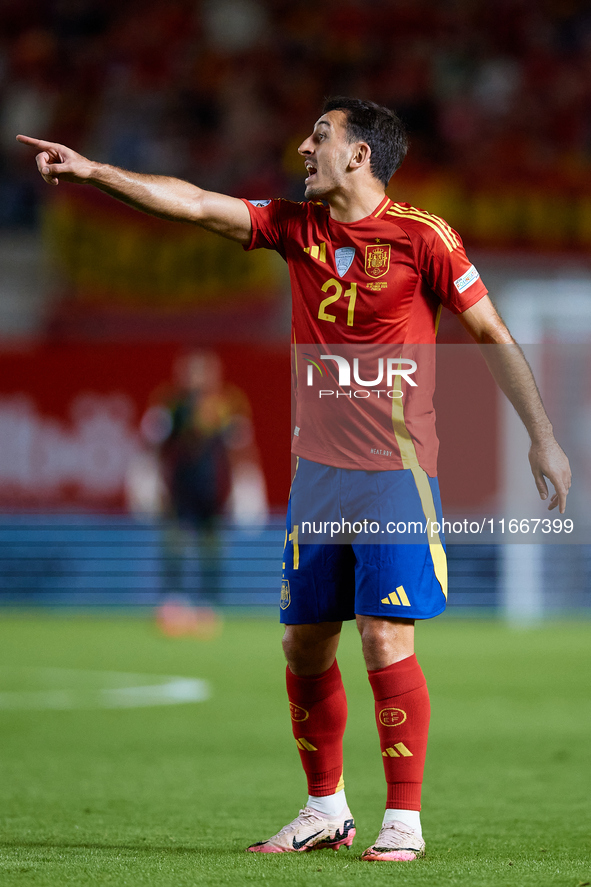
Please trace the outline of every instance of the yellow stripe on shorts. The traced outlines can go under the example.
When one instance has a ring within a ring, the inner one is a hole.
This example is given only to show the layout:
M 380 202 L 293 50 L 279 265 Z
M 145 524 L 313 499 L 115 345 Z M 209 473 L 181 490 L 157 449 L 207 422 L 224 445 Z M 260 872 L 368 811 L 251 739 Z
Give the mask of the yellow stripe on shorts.
M 404 410 L 402 399 L 392 398 L 392 425 L 401 456 L 403 467 L 411 470 L 419 495 L 423 512 L 432 528 L 434 522 L 438 522 L 435 506 L 428 476 L 424 470 L 419 464 L 414 443 L 406 426 L 404 416 Z M 429 546 L 435 574 L 446 600 L 448 591 L 447 561 L 446 554 L 438 533 L 432 535 L 429 533 Z

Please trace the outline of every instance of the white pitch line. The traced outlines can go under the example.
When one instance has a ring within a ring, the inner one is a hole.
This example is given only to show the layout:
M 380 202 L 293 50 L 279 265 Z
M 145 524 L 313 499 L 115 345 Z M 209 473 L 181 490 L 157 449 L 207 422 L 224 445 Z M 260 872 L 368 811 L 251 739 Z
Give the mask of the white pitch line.
M 211 694 L 209 684 L 201 679 L 173 676 L 67 669 L 25 667 L 21 669 L 11 667 L 0 670 L 0 684 L 2 672 L 26 673 L 29 683 L 32 677 L 46 689 L 39 690 L 0 691 L 0 710 L 54 710 L 131 708 L 194 703 L 207 700 Z M 54 684 L 52 689 L 47 688 L 47 684 Z
M 105 708 L 123 708 L 162 705 L 170 705 L 204 701 L 209 698 L 210 692 L 206 682 L 198 679 L 174 678 L 167 683 L 160 685 L 150 685 L 134 687 L 127 687 L 101 690 L 101 695 Z

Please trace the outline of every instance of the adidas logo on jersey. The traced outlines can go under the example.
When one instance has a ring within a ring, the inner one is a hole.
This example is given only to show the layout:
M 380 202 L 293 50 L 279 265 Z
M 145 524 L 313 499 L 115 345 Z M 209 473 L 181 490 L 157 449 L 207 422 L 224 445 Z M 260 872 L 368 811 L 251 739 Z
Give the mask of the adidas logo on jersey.
M 321 262 L 326 263 L 326 242 L 321 242 L 323 243 L 313 245 L 308 247 L 304 247 L 304 252 L 308 254 L 313 258 Z

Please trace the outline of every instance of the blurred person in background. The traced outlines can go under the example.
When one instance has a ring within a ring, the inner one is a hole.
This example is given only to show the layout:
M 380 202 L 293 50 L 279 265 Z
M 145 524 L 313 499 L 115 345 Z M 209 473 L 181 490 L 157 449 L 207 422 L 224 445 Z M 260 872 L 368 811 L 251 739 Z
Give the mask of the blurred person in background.
M 183 599 L 206 607 L 220 604 L 222 589 L 222 543 L 220 535 L 222 520 L 225 516 L 242 526 L 259 525 L 265 522 L 267 515 L 266 495 L 248 399 L 241 389 L 224 381 L 222 361 L 214 351 L 196 350 L 179 356 L 174 367 L 174 384 L 159 387 L 152 396 L 152 402 L 141 421 L 140 431 L 148 448 L 132 468 L 127 482 L 132 510 L 159 512 L 166 518 L 162 574 L 164 590 L 168 597 L 161 612 L 161 621 L 172 630 L 171 622 L 180 619 Z
M 570 481 L 569 461 L 557 443 L 528 364 L 494 307 L 457 234 L 442 219 L 404 203 L 395 203 L 385 193 L 386 186 L 406 155 L 407 137 L 399 117 L 387 108 L 359 99 L 340 97 L 327 102 L 310 135 L 298 147 L 306 169 L 304 203 L 276 199 L 246 200 L 207 191 L 179 179 L 134 173 L 89 160 L 64 146 L 21 135 L 17 138 L 37 151 L 37 166 L 46 183 L 57 185 L 60 180 L 88 183 L 133 206 L 163 218 L 194 223 L 241 243 L 246 249 L 275 248 L 289 264 L 292 283 L 294 340 L 299 343 L 369 345 L 434 344 L 441 307 L 452 310 L 477 343 L 505 346 L 487 351 L 490 371 L 519 414 L 531 438 L 530 465 L 541 499 L 550 497 L 545 477 L 556 487 L 548 506 L 564 512 Z M 336 656 L 343 620 L 356 619 L 372 692 L 387 789 L 386 809 L 378 839 L 361 856 L 366 861 L 412 861 L 425 855 L 419 811 L 430 714 L 427 684 L 414 652 L 414 620 L 434 617 L 444 610 L 447 596 L 447 563 L 442 540 L 411 545 L 386 544 L 298 545 L 298 528 L 288 512 L 281 607 L 292 728 L 308 783 L 309 798 L 299 815 L 275 835 L 248 848 L 251 852 L 276 853 L 351 846 L 356 828 L 344 794 L 342 745 L 348 706 Z M 300 461 L 293 485 L 315 507 L 319 495 L 362 500 L 365 508 L 394 507 L 401 492 L 407 490 L 417 511 L 441 520 L 437 477 L 426 446 L 420 421 L 413 427 L 409 415 L 395 416 L 395 402 L 382 397 L 381 418 L 389 449 L 376 448 L 370 439 L 379 423 L 370 428 L 361 407 L 345 397 L 356 417 L 350 426 L 326 424 L 326 414 L 316 409 L 304 384 L 298 390 L 298 419 L 292 447 Z

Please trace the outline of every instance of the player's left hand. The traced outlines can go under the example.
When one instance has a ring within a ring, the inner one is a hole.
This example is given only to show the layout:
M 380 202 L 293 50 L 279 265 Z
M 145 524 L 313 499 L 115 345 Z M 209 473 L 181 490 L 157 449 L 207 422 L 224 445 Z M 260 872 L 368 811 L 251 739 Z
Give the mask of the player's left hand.
M 541 442 L 532 443 L 529 453 L 529 459 L 531 468 L 539 494 L 541 499 L 546 500 L 549 494 L 546 478 L 550 480 L 555 489 L 547 509 L 552 510 L 558 506 L 561 514 L 565 513 L 567 495 L 571 485 L 571 472 L 568 458 L 553 436 Z

